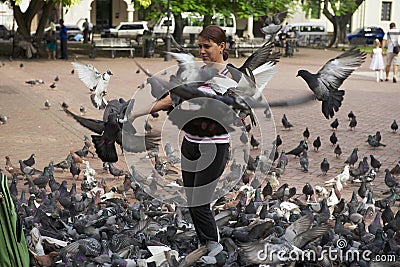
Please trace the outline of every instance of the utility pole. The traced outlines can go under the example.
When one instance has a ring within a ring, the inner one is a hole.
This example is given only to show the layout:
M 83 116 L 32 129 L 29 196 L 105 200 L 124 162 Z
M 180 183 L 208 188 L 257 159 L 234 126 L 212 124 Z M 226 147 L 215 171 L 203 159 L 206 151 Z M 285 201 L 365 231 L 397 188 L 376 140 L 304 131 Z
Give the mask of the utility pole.
M 167 5 L 167 18 L 168 18 L 166 42 L 166 52 L 167 52 L 164 59 L 166 61 L 171 61 L 171 57 L 169 53 L 171 50 L 171 45 L 170 30 L 170 26 L 171 22 L 170 17 L 170 0 L 168 0 Z

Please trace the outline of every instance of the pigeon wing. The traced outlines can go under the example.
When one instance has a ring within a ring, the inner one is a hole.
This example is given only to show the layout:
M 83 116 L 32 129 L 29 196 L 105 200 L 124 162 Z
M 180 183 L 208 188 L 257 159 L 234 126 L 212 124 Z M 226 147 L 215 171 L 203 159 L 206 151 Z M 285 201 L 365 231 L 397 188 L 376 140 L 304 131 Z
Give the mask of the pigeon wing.
M 330 91 L 338 90 L 338 88 L 343 84 L 344 80 L 348 78 L 354 70 L 361 66 L 361 64 L 365 61 L 366 53 L 360 51 L 359 49 L 353 48 L 328 61 L 317 73 L 318 81 L 326 87 Z
M 74 68 L 78 74 L 78 76 L 80 79 L 89 89 L 94 90 L 96 89 L 98 83 L 101 78 L 101 73 L 93 66 L 89 64 L 83 64 L 75 62 L 71 62 Z
M 277 25 L 281 24 L 286 17 L 288 12 L 286 11 L 282 11 L 284 12 L 279 12 L 274 14 L 272 17 L 273 23 Z
M 281 54 L 278 52 L 273 52 L 273 43 L 271 42 L 267 42 L 260 48 L 249 57 L 247 59 L 242 66 L 238 68 L 241 72 L 246 74 L 246 69 L 250 69 L 252 71 L 256 69 L 262 65 L 269 62 L 274 65 L 277 63 L 279 58 Z
M 293 223 L 288 227 L 287 228 L 284 235 L 285 239 L 290 243 L 300 234 L 310 229 L 313 220 L 313 216 L 311 213 L 300 218 Z
M 88 119 L 77 115 L 67 109 L 64 109 L 64 110 L 67 114 L 71 116 L 84 127 L 98 134 L 102 134 L 102 133 L 104 130 L 104 125 L 105 125 L 103 121 L 94 119 Z

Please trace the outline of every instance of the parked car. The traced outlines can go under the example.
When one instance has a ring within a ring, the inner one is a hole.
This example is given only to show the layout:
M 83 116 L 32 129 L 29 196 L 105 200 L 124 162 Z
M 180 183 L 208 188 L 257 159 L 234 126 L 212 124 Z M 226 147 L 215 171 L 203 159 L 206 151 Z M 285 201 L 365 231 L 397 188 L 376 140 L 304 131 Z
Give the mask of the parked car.
M 65 24 L 65 25 L 67 28 L 67 33 L 68 39 L 69 41 L 73 41 L 75 40 L 75 36 L 78 34 L 82 35 L 82 30 L 77 25 Z M 56 29 L 55 33 L 58 38 L 60 31 L 60 25 L 58 24 L 56 24 Z
M 115 28 L 106 29 L 101 32 L 101 37 L 104 38 L 110 37 L 117 38 L 127 38 L 134 39 L 138 42 L 142 42 L 143 38 L 143 35 L 144 31 L 148 31 L 148 23 L 144 21 L 139 21 L 137 22 L 122 22 Z
M 10 30 L 7 29 L 6 26 L 2 25 L 0 25 L 0 39 L 4 39 L 8 40 L 11 36 L 11 34 Z
M 376 27 L 362 27 L 364 28 L 359 28 L 354 31 L 353 32 L 353 33 L 347 35 L 347 38 L 351 45 L 352 44 L 358 45 L 363 44 L 373 44 L 374 39 L 379 39 L 381 42 L 385 33 L 382 28 Z

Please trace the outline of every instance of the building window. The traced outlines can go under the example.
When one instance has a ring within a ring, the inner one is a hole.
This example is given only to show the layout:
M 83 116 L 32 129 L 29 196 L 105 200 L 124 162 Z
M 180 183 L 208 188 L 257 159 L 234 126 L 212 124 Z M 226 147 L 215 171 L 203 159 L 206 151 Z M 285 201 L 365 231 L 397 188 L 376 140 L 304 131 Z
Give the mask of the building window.
M 383 2 L 382 3 L 382 7 L 381 20 L 384 21 L 390 21 L 391 19 L 391 12 L 392 2 L 385 1 Z

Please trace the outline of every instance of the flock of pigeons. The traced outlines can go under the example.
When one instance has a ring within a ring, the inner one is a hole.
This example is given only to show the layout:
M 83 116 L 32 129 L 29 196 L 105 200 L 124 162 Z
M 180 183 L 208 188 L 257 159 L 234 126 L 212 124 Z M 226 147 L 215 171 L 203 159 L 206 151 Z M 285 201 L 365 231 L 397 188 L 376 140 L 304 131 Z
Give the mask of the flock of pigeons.
M 15 167 L 7 156 L 5 169 L 11 176 L 10 192 L 22 221 L 33 264 L 41 266 L 233 266 L 400 266 L 400 215 L 396 203 L 400 189 L 400 162 L 395 166 L 384 166 L 387 195 L 378 198 L 372 185 L 381 167 L 380 163 L 372 154 L 359 161 L 356 147 L 344 163 L 343 172 L 325 182 L 324 186 L 306 183 L 301 191 L 287 183 L 280 184 L 291 154 L 297 157 L 303 170 L 308 171 L 308 140 L 310 133 L 307 127 L 299 146 L 287 152 L 280 148 L 284 141 L 277 135 L 272 152 L 267 151 L 254 158 L 247 154 L 244 166 L 231 161 L 229 169 L 236 184 L 230 192 L 212 203 L 224 250 L 215 257 L 207 256 L 207 248 L 198 246 L 196 234 L 187 209 L 173 203 L 163 203 L 150 196 L 164 191 L 157 183 L 157 178 L 179 171 L 174 165 L 180 162 L 170 145 L 165 148 L 166 156 L 159 155 L 160 134 L 147 123 L 144 136 L 139 135 L 127 118 L 136 101 L 122 99 L 106 100 L 107 86 L 112 74 L 109 70 L 102 74 L 92 66 L 73 62 L 74 68 L 80 78 L 91 91 L 91 102 L 97 109 L 104 109 L 103 120 L 87 119 L 81 107 L 81 116 L 71 112 L 65 102 L 62 106 L 64 111 L 82 125 L 95 133 L 91 138 L 85 136 L 83 149 L 69 152 L 65 160 L 55 164 L 51 162 L 41 171 L 35 168 L 35 155 L 19 162 L 19 167 Z M 153 97 L 159 100 L 169 92 L 177 102 L 202 97 L 215 98 L 230 106 L 241 120 L 246 133 L 250 134 L 252 126 L 244 124 L 244 118 L 252 115 L 252 109 L 264 107 L 266 118 L 270 117 L 269 107 L 296 105 L 310 99 L 271 103 L 268 107 L 259 97 L 274 73 L 279 57 L 273 50 L 272 44 L 267 43 L 250 57 L 240 68 L 228 65 L 233 78 L 220 77 L 216 71 L 202 72 L 193 56 L 178 48 L 179 53 L 170 53 L 179 63 L 176 75 L 164 78 L 151 74 L 139 65 L 140 69 L 147 74 Z M 347 77 L 364 62 L 366 55 L 357 49 L 351 49 L 330 60 L 315 75 L 302 69 L 298 73 L 306 82 L 318 100 L 322 102 L 322 112 L 327 119 L 332 118 L 341 106 L 345 92 L 338 89 Z M 154 161 L 154 171 L 152 177 L 143 177 L 132 164 L 128 173 L 113 166 L 118 160 L 116 142 L 124 151 L 133 153 L 147 151 L 147 158 Z M 106 180 L 96 181 L 96 173 L 87 160 L 88 155 L 100 157 L 105 170 L 116 178 L 124 177 L 122 183 L 111 187 Z M 83 172 L 80 191 L 76 183 L 60 182 L 54 177 L 56 168 L 69 171 L 75 180 Z M 222 96 L 207 95 L 195 90 L 200 83 L 208 82 L 217 90 L 225 89 L 228 93 Z M 335 134 L 340 122 L 335 120 L 331 125 L 333 131 L 330 141 L 338 158 L 342 153 Z M 380 131 L 365 140 L 373 149 L 383 147 Z M 343 189 L 350 183 L 360 185 L 349 200 L 342 197 Z M 328 159 L 324 158 L 320 165 L 321 171 L 326 174 L 330 170 Z M 356 116 L 351 112 L 349 116 L 349 128 L 357 127 Z M 16 187 L 21 176 L 28 187 L 20 192 Z M 286 130 L 294 127 L 284 114 L 282 124 Z M 368 252 L 369 259 L 343 256 Z M 259 141 L 251 134 L 250 145 L 258 150 Z M 316 152 L 322 145 L 318 136 L 312 143 Z M 226 120 L 226 126 L 238 127 L 236 119 Z M 386 262 L 372 261 L 382 255 L 386 257 Z M 395 120 L 390 127 L 395 132 L 399 129 Z M 1 114 L 0 121 L 5 124 L 7 119 Z M 248 138 L 244 136 L 242 142 L 247 144 Z M 306 257 L 311 251 L 316 257 Z M 182 187 L 178 178 L 176 186 Z M 183 128 L 175 119 L 174 124 Z M 210 108 L 208 102 L 202 107 Z M 293 254 L 302 257 L 293 259 Z M 156 119 L 159 114 L 151 114 Z

